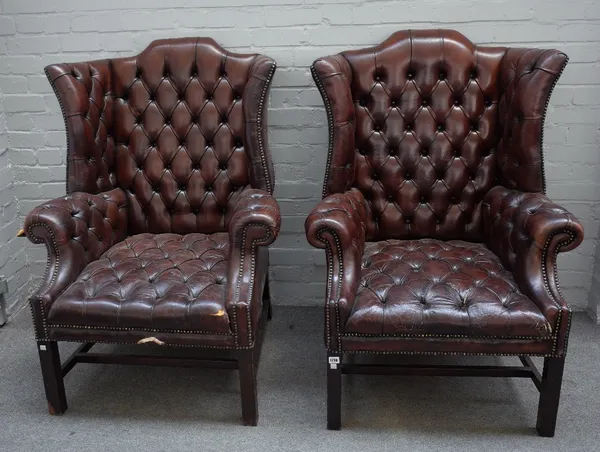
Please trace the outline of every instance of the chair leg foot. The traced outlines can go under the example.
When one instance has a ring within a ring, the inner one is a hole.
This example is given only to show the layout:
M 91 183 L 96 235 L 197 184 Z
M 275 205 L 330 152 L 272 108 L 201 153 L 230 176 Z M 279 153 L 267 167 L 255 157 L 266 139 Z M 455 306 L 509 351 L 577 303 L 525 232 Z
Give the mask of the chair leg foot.
M 564 358 L 545 358 L 541 387 L 536 428 L 539 436 L 546 437 L 552 437 L 554 436 L 557 417 L 564 366 Z
M 258 411 L 257 396 L 256 375 L 257 371 L 254 356 L 253 349 L 241 352 L 238 362 L 241 394 L 242 410 L 243 423 L 248 426 L 256 426 L 258 421 Z
M 57 342 L 53 341 L 38 341 L 37 343 L 43 379 L 49 412 L 52 415 L 62 415 L 67 409 L 67 404 L 63 378 L 59 351 Z
M 341 369 L 342 359 L 342 355 L 335 353 L 328 353 L 327 358 L 327 428 L 330 430 L 341 430 L 341 393 L 342 373 Z

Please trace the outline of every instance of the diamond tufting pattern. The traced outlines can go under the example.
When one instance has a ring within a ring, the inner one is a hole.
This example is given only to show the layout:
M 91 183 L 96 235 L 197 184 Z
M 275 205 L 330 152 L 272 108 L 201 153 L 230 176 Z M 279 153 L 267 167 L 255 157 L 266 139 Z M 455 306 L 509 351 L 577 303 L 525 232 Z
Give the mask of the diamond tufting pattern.
M 331 352 L 400 353 L 522 354 L 565 356 L 571 313 L 559 289 L 556 266 L 557 253 L 578 247 L 584 232 L 576 218 L 544 196 L 542 134 L 545 111 L 551 92 L 568 58 L 561 51 L 477 46 L 455 30 L 413 30 L 399 31 L 377 46 L 348 51 L 315 60 L 311 70 L 326 107 L 330 135 L 322 200 L 312 211 L 305 224 L 308 243 L 326 250 L 328 268 L 325 319 L 325 343 Z
M 80 191 L 94 194 L 116 188 L 115 145 L 112 133 L 114 122 L 113 110 L 114 106 L 111 88 L 111 79 L 109 61 L 104 60 L 85 63 L 61 64 L 51 65 L 46 68 L 46 74 L 55 91 L 62 109 L 67 131 L 67 193 Z
M 55 300 L 48 313 L 48 321 L 51 326 L 100 327 L 121 329 L 182 330 L 229 334 L 229 318 L 225 308 L 225 295 L 227 287 L 228 252 L 229 244 L 228 233 L 219 233 L 210 235 L 200 234 L 179 235 L 175 234 L 163 234 L 155 235 L 146 233 L 132 236 L 111 248 L 97 260 L 87 265 L 73 284 Z
M 499 258 L 483 245 L 459 241 L 442 242 L 430 239 L 404 241 L 394 240 L 367 243 L 363 257 L 361 277 L 353 308 L 343 329 L 344 333 L 407 335 L 458 335 L 478 337 L 550 337 L 551 331 L 549 323 L 534 303 L 519 290 L 512 276 L 501 264 Z
M 31 299 L 38 339 L 138 342 L 151 331 L 170 345 L 248 349 L 254 346 L 260 316 L 263 310 L 262 297 L 268 270 L 268 252 L 264 248 L 276 239 L 280 225 L 279 207 L 273 197 L 274 177 L 266 130 L 266 99 L 276 64 L 267 56 L 228 52 L 210 38 L 182 38 L 153 41 L 140 55 L 101 61 L 47 66 L 46 73 L 61 103 L 69 139 L 67 196 L 47 202 L 30 213 L 25 222 L 28 238 L 36 243 L 44 243 L 48 250 L 48 270 L 41 288 Z

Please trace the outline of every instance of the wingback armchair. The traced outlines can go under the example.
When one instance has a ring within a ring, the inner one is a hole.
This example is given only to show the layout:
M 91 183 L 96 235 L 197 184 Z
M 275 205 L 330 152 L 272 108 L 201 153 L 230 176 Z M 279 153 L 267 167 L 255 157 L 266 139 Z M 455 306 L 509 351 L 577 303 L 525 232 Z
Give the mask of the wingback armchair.
M 45 244 L 48 251 L 47 271 L 40 289 L 30 299 L 49 410 L 58 415 L 67 409 L 63 377 L 77 362 L 225 367 L 239 369 L 244 423 L 257 425 L 256 371 L 266 316 L 270 314 L 267 277 L 269 244 L 276 238 L 280 225 L 279 207 L 273 197 L 274 175 L 266 134 L 266 99 L 276 64 L 262 55 L 229 53 L 207 37 L 155 41 L 138 56 L 46 67 L 46 74 L 60 102 L 67 130 L 67 196 L 41 204 L 27 215 L 23 231 L 32 242 Z M 94 343 L 157 344 L 172 351 L 166 356 L 109 355 L 87 352 Z M 78 351 L 61 366 L 57 341 L 84 342 Z M 196 348 L 197 354 L 180 356 L 177 347 Z
M 346 52 L 314 61 L 312 73 L 323 98 L 329 125 L 329 143 L 322 200 L 306 219 L 306 234 L 311 245 L 327 250 L 327 282 L 325 308 L 325 342 L 328 353 L 328 428 L 341 428 L 341 373 L 511 376 L 532 378 L 540 393 L 537 428 L 541 436 L 553 436 L 572 313 L 560 292 L 557 277 L 556 254 L 576 248 L 583 239 L 583 228 L 576 218 L 546 197 L 542 145 L 544 117 L 551 92 L 567 62 L 567 56 L 560 51 L 476 46 L 458 32 L 446 30 L 399 31 L 376 47 Z M 343 362 L 348 354 L 463 355 L 514 355 L 521 358 L 523 366 L 387 366 L 383 363 Z M 529 356 L 544 356 L 543 375 L 539 373 Z

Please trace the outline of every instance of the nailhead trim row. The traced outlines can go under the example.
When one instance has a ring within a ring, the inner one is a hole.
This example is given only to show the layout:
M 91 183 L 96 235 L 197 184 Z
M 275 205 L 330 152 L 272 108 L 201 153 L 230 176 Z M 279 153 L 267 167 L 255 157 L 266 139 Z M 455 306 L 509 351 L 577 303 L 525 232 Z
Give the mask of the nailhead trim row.
M 140 331 L 149 332 L 172 333 L 196 334 L 201 335 L 205 334 L 212 335 L 232 336 L 231 333 L 218 332 L 195 330 L 181 330 L 159 329 L 146 328 L 124 327 L 96 326 L 92 326 L 56 324 L 49 324 L 53 328 L 62 328 L 92 330 L 124 331 Z
M 379 337 L 402 338 L 443 338 L 488 339 L 517 340 L 515 339 L 524 340 L 534 340 L 538 341 L 545 340 L 549 340 L 554 338 L 554 336 L 531 337 L 529 336 L 482 336 L 460 335 L 422 334 L 391 334 L 387 333 L 375 334 L 349 333 L 342 333 L 343 336 L 348 337 L 381 338 Z
M 235 347 L 195 344 L 165 344 L 165 346 L 170 347 L 202 348 L 216 349 L 237 350 L 248 350 L 253 349 L 255 344 L 251 343 L 248 347 L 243 347 L 235 346 Z M 41 340 L 37 339 L 38 342 L 64 342 L 85 343 L 90 342 L 90 340 L 82 339 L 69 339 L 65 340 L 57 339 L 48 339 Z M 116 341 L 94 340 L 94 343 L 118 344 L 127 345 L 143 345 L 136 342 Z
M 359 350 L 349 350 L 337 351 L 328 349 L 329 352 L 336 353 L 361 354 L 390 355 L 421 355 L 440 356 L 444 355 L 461 356 L 523 356 L 523 353 L 492 353 L 470 352 L 423 352 L 401 351 L 381 351 Z M 555 357 L 553 354 L 527 353 L 526 356 Z
M 328 185 L 331 162 L 333 153 L 334 135 L 334 122 L 333 113 L 330 101 L 320 78 L 313 63 L 311 66 L 311 71 L 313 78 L 322 97 L 327 115 L 329 136 L 327 158 L 322 196 L 324 199 L 328 194 L 327 185 Z
M 60 263 L 60 258 L 59 249 L 53 232 L 47 224 L 43 223 L 34 223 L 29 226 L 27 233 L 31 241 L 37 244 L 45 243 L 47 250 L 47 257 L 45 273 L 41 284 L 35 292 L 37 295 L 43 286 L 50 269 L 50 259 L 51 253 L 50 244 L 53 247 L 56 258 L 55 268 L 50 281 L 49 287 L 53 286 L 56 280 Z M 38 237 L 33 234 L 33 228 L 38 227 L 38 225 L 47 229 L 52 240 L 51 244 Z M 42 314 L 42 329 L 47 339 L 48 336 L 47 316 L 46 314 L 43 301 L 37 296 L 37 302 Z M 34 324 L 36 324 L 33 303 L 36 302 L 36 296 L 33 296 L 30 301 L 31 313 L 33 318 Z M 37 327 L 36 329 L 36 337 L 37 335 Z
M 557 357 L 556 350 L 558 341 L 560 326 L 562 319 L 563 311 L 563 307 L 558 300 L 556 300 L 550 289 L 548 273 L 546 266 L 546 262 L 549 245 L 555 234 L 552 234 L 546 241 L 542 256 L 542 272 L 545 289 L 550 298 L 554 301 L 559 309 L 559 313 L 556 325 L 552 349 L 552 355 Z M 559 295 L 562 297 L 557 270 L 556 261 L 561 248 L 567 246 L 575 240 L 574 234 L 569 231 L 562 231 L 568 235 L 570 239 L 560 242 L 557 247 L 553 257 L 553 275 Z M 565 344 L 563 355 L 566 355 L 566 351 L 571 321 L 572 313 L 571 309 L 568 309 L 567 320 L 568 324 L 566 333 Z
M 544 126 L 546 119 L 547 112 L 550 100 L 553 91 L 564 70 L 567 65 L 569 60 L 568 56 L 565 55 L 566 59 L 561 68 L 558 74 L 555 78 L 549 90 L 548 95 L 546 99 L 544 110 L 542 115 L 540 137 L 540 157 L 541 161 L 542 181 L 542 191 L 545 195 L 546 191 L 546 183 L 545 170 L 544 157 L 543 146 L 544 130 Z
M 70 135 L 68 132 L 69 131 L 66 111 L 59 92 L 55 84 L 55 82 L 51 77 L 47 68 L 45 68 L 44 71 L 47 78 L 54 92 L 59 104 L 64 123 L 66 134 L 66 142 L 67 154 L 66 159 L 67 163 L 66 168 L 66 176 L 65 185 L 66 193 L 68 194 L 69 168 L 69 157 L 71 148 Z
M 341 351 L 341 338 L 340 315 L 338 300 L 329 300 L 333 282 L 333 264 L 332 266 L 333 253 L 329 244 L 322 236 L 322 232 L 328 232 L 333 236 L 336 243 L 337 252 L 337 256 L 339 264 L 338 287 L 338 297 L 341 290 L 343 275 L 343 261 L 341 248 L 339 239 L 336 233 L 332 229 L 324 228 L 317 232 L 317 237 L 323 244 L 324 242 L 327 251 L 328 271 L 328 285 L 327 287 L 329 303 L 333 303 L 336 314 L 336 333 L 338 341 L 338 347 Z M 330 324 L 329 309 L 326 309 L 327 342 L 327 346 L 329 347 L 331 342 L 330 333 Z
M 257 127 L 258 131 L 257 135 L 258 143 L 262 166 L 265 173 L 265 178 L 268 192 L 273 194 L 273 186 L 268 171 L 268 166 L 266 162 L 266 158 L 264 148 L 264 136 L 263 138 L 264 131 L 262 127 L 262 115 L 267 92 L 271 84 L 276 68 L 276 64 L 273 63 L 269 72 L 264 86 L 260 98 L 257 113 Z

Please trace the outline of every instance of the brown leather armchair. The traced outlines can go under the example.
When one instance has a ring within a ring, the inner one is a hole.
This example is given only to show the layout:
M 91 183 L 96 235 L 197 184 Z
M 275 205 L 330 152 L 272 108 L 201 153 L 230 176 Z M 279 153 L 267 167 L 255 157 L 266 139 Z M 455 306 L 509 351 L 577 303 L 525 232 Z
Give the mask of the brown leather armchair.
M 577 248 L 584 235 L 579 220 L 544 196 L 545 186 L 542 146 L 543 122 L 550 94 L 568 59 L 560 51 L 476 46 L 459 33 L 447 30 L 399 31 L 378 46 L 319 59 L 312 66 L 313 77 L 323 97 L 328 118 L 330 135 L 322 201 L 306 220 L 306 236 L 312 245 L 326 250 L 328 272 L 325 313 L 325 341 L 328 352 L 328 428 L 341 428 L 341 373 L 510 376 L 532 378 L 540 393 L 537 429 L 542 437 L 554 434 L 571 313 L 559 290 L 556 267 L 557 253 Z M 415 365 L 391 366 L 380 363 L 342 362 L 347 354 L 462 355 L 516 355 L 524 365 L 512 367 Z M 541 376 L 529 356 L 544 356 L 544 370 Z
M 269 245 L 277 236 L 280 225 L 279 207 L 273 197 L 274 177 L 266 130 L 266 99 L 275 68 L 274 61 L 262 55 L 229 53 L 208 37 L 153 41 L 139 56 L 91 62 L 47 66 L 46 73 L 62 107 L 67 133 L 67 196 L 40 205 L 27 216 L 23 230 L 32 242 L 45 244 L 48 250 L 47 273 L 39 290 L 30 300 L 50 413 L 59 415 L 67 409 L 63 377 L 77 362 L 221 367 L 239 369 L 244 423 L 257 424 L 256 372 L 266 317 L 270 315 L 267 274 Z M 112 355 L 87 352 L 95 342 L 160 345 L 172 351 L 165 356 Z M 73 341 L 85 343 L 62 366 L 56 341 Z M 195 348 L 198 353 L 181 355 L 176 347 Z

